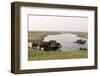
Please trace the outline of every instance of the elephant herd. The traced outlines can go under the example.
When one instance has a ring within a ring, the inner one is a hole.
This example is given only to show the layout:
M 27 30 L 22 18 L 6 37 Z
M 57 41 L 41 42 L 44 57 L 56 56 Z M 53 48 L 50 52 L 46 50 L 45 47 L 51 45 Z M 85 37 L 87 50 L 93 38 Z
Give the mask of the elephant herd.
M 86 43 L 86 40 L 85 40 L 80 39 L 76 41 L 73 43 L 84 44 Z
M 62 46 L 60 43 L 55 40 L 48 40 L 50 41 L 45 41 L 38 43 L 40 44 L 32 43 L 32 48 L 35 49 L 38 47 L 38 50 L 51 51 L 58 51 L 56 50 L 62 51 L 60 50 L 59 50 Z
M 32 43 L 32 48 L 34 49 L 48 51 L 58 51 L 56 50 L 62 51 L 60 49 L 62 46 L 60 43 L 55 40 L 48 40 L 50 41 L 45 41 L 38 43 Z M 84 44 L 86 43 L 86 40 L 78 39 L 80 40 L 77 40 L 73 43 Z M 86 50 L 86 48 L 78 48 L 81 50 Z

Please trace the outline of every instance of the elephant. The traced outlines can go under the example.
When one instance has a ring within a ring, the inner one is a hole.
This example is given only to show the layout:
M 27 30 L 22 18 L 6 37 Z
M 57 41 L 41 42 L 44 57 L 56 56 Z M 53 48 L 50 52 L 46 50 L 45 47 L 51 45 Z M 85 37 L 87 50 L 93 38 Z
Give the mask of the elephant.
M 32 47 L 33 49 L 37 49 L 38 44 L 36 43 L 32 43 Z
M 85 44 L 86 42 L 86 40 L 78 39 L 80 40 L 78 40 L 75 42 L 73 43 Z
M 49 51 L 49 46 L 48 42 L 41 42 L 39 45 L 39 50 L 41 50 L 43 48 L 44 51 Z
M 55 51 L 56 51 L 62 47 L 62 45 L 54 40 L 51 40 L 47 42 L 45 41 L 46 42 L 41 42 L 39 45 L 39 49 L 40 51 L 42 47 L 44 51 L 52 51 L 50 50 Z
M 86 42 L 86 40 L 84 40 L 77 43 L 81 44 L 85 44 Z
M 78 48 L 81 50 L 89 50 L 86 48 Z
M 50 50 L 55 50 L 55 51 L 61 48 L 63 46 L 59 43 L 52 43 L 50 46 Z

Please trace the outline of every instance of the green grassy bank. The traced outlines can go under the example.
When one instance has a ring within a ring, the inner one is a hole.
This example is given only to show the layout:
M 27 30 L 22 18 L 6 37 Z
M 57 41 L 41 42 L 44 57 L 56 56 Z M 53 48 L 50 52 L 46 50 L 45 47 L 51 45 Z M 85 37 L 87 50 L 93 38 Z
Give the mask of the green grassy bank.
M 53 51 L 46 52 L 42 51 L 36 50 L 29 48 L 28 55 L 28 60 L 46 60 L 59 59 L 75 59 L 79 58 L 77 59 L 82 58 L 87 58 L 88 56 L 88 51 L 86 50 L 79 50 L 67 52 Z

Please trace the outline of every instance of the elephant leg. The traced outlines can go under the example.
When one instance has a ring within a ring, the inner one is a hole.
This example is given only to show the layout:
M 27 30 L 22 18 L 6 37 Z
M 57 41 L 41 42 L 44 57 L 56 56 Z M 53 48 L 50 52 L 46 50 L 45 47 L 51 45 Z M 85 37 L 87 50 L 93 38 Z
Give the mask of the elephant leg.
M 47 51 L 46 47 L 44 47 L 44 51 Z
M 41 46 L 39 46 L 39 50 L 41 50 Z
M 48 51 L 50 50 L 46 47 L 44 47 L 44 51 Z
M 37 50 L 39 50 L 39 48 L 41 47 L 37 46 Z

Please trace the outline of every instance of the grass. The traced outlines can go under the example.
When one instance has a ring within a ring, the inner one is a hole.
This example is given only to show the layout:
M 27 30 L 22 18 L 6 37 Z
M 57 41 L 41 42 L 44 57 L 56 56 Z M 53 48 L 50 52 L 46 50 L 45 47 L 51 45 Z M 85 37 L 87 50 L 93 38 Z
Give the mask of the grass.
M 88 57 L 88 51 L 86 50 L 79 50 L 67 52 L 53 51 L 46 52 L 42 51 L 36 50 L 29 48 L 28 55 L 28 60 L 46 60 L 59 59 L 73 59 L 86 58 Z
M 59 34 L 59 32 L 28 32 L 28 41 L 31 42 L 38 43 L 42 41 L 45 36 L 50 35 Z
M 78 37 L 85 38 L 87 39 L 88 37 L 88 33 L 86 32 L 72 32 L 72 34 L 76 34 Z

